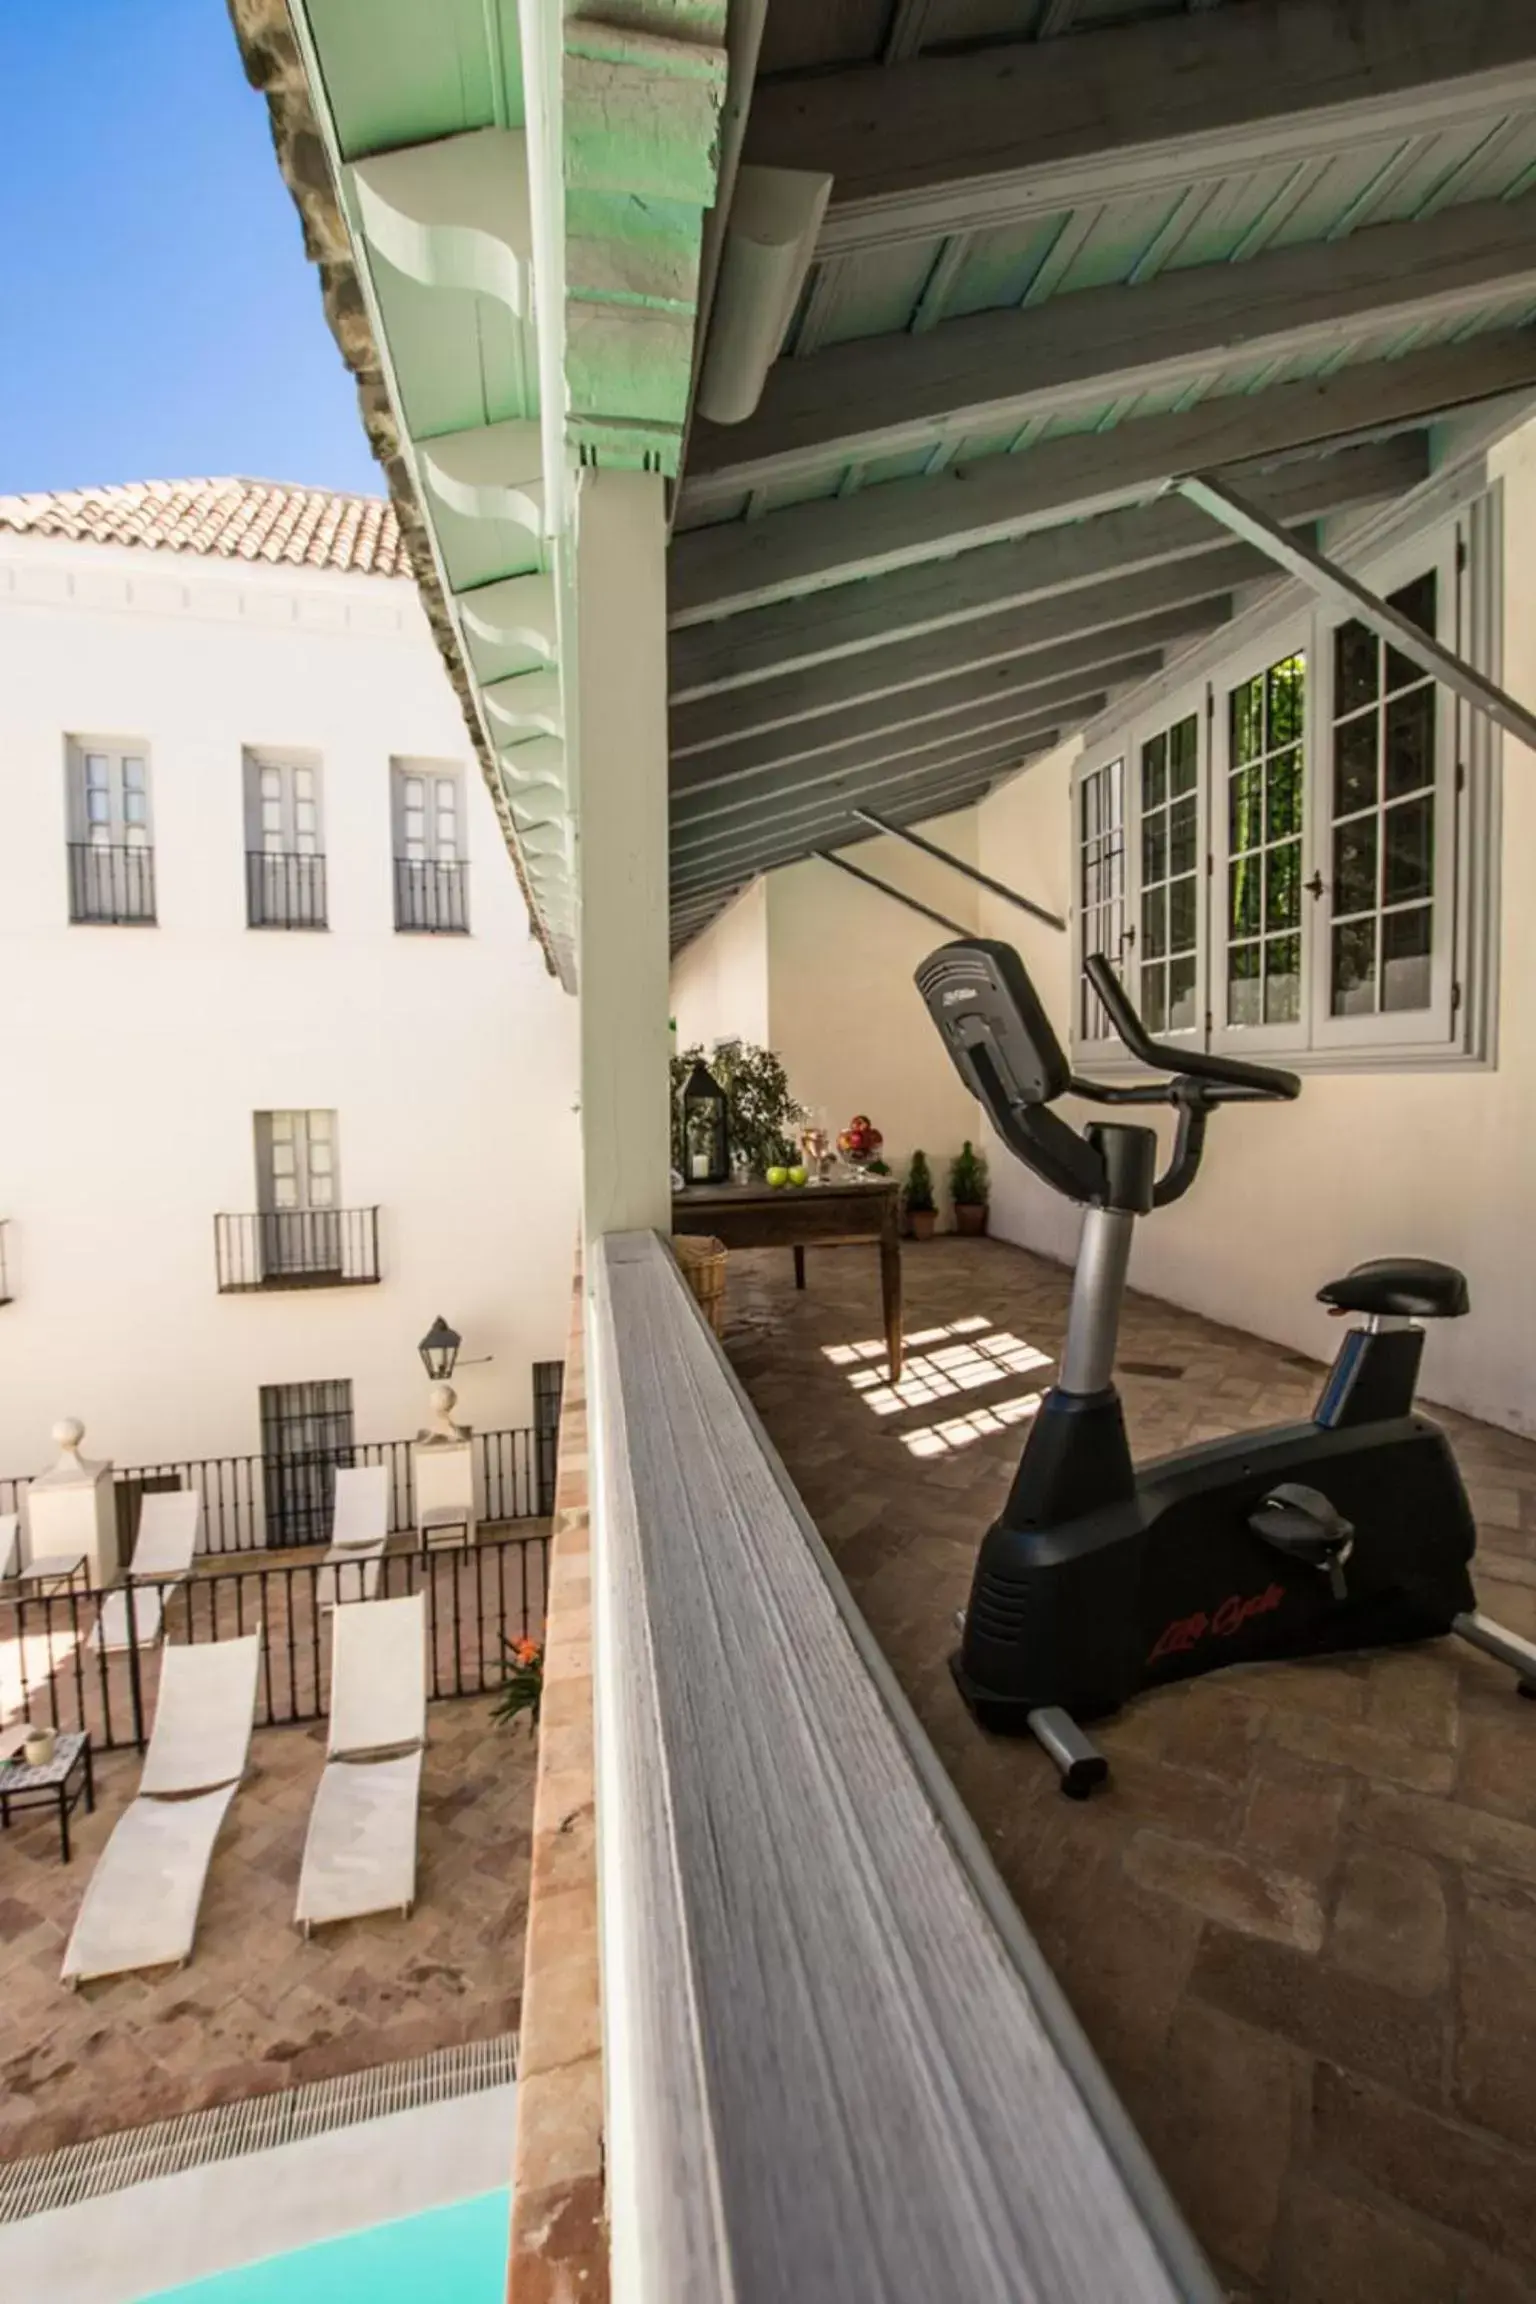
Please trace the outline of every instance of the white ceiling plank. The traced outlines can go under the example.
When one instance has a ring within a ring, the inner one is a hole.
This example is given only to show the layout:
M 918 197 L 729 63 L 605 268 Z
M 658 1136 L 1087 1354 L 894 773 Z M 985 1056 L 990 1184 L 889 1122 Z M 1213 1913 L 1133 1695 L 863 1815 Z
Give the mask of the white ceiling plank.
M 1458 406 L 1536 385 L 1536 331 L 1508 330 L 1393 360 L 1357 363 L 1329 377 L 1279 385 L 1256 396 L 1214 396 L 1193 409 L 1137 419 L 1106 435 L 1070 435 L 1047 440 L 1024 454 L 961 464 L 937 477 L 888 481 L 848 501 L 810 502 L 774 512 L 746 527 L 732 523 L 691 531 L 674 542 L 669 587 L 672 628 L 751 610 L 988 545 L 1151 497 L 1190 472 L 1277 458 L 1336 440 L 1365 437 L 1427 421 Z
M 821 244 L 824 255 L 902 238 L 993 226 L 1049 208 L 1142 195 L 1205 175 L 1356 148 L 1367 139 L 1422 134 L 1504 114 L 1536 100 L 1536 13 L 1501 0 L 1468 0 L 1455 10 L 1433 0 L 1286 0 L 1286 5 L 1223 6 L 1197 23 L 1177 18 L 1088 29 L 1071 38 L 922 58 L 893 70 L 879 64 L 764 83 L 756 91 L 747 137 L 748 158 L 771 165 L 828 169 L 837 178 Z
M 830 468 L 981 434 L 1120 396 L 1182 386 L 1236 358 L 1289 358 L 1332 348 L 1365 327 L 1388 329 L 1470 316 L 1536 292 L 1536 200 L 1484 202 L 1448 209 L 1420 223 L 1381 224 L 1340 241 L 1278 250 L 1239 265 L 1204 265 L 1165 274 L 1136 292 L 1123 287 L 1085 289 L 1039 310 L 998 310 L 826 349 L 815 360 L 778 362 L 755 414 L 743 425 L 698 428 L 683 493 L 685 514 L 718 506 L 747 488 L 802 480 Z

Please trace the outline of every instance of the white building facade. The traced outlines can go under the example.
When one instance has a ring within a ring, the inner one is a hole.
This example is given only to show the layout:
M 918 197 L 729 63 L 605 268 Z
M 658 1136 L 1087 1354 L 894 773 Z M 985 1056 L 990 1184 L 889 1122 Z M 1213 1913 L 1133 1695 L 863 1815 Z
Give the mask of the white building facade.
M 0 1061 L 7 1084 L 0 1148 L 5 1303 L 0 1306 L 0 1476 L 41 1469 L 60 1416 L 84 1419 L 88 1452 L 127 1465 L 407 1438 L 423 1422 L 426 1383 L 416 1345 L 438 1314 L 462 1335 L 459 1413 L 483 1431 L 531 1424 L 535 1367 L 563 1354 L 576 1219 L 576 1013 L 542 958 L 451 688 L 385 506 L 307 491 L 221 482 L 0 501 Z

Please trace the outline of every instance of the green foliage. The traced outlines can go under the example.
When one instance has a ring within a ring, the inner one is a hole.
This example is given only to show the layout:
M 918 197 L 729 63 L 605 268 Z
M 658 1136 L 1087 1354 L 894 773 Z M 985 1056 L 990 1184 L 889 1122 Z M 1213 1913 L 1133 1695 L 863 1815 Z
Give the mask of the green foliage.
M 524 1711 L 529 1714 L 531 1732 L 538 1729 L 543 1687 L 543 1652 L 539 1644 L 525 1637 L 515 1642 L 503 1640 L 502 1687 L 492 1714 L 496 1721 L 511 1725 Z
M 909 1166 L 905 1191 L 906 1206 L 909 1213 L 930 1213 L 935 1211 L 932 1176 L 925 1154 L 920 1148 L 913 1152 Z
M 865 1173 L 869 1175 L 882 1176 L 889 1176 L 892 1172 L 888 1163 L 881 1158 L 876 1157 L 869 1160 L 865 1165 Z
M 985 1156 L 975 1150 L 970 1140 L 966 1140 L 959 1155 L 951 1162 L 949 1177 L 951 1199 L 956 1206 L 986 1206 L 989 1198 L 989 1174 Z
M 672 1163 L 685 1175 L 682 1117 L 682 1093 L 696 1063 L 704 1062 L 728 1100 L 728 1138 L 731 1156 L 743 1158 L 754 1173 L 760 1174 L 773 1165 L 792 1165 L 797 1155 L 791 1132 L 805 1117 L 804 1109 L 791 1092 L 783 1062 L 770 1050 L 735 1042 L 723 1045 L 710 1057 L 698 1046 L 671 1057 Z

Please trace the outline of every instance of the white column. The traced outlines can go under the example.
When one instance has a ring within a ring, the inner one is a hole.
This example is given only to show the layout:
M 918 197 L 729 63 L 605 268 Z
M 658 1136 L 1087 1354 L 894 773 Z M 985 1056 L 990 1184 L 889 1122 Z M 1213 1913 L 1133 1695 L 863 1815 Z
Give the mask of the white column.
M 589 1244 L 604 1233 L 649 1228 L 670 1231 L 669 1034 L 665 518 L 662 476 L 626 470 L 585 470 L 576 485 L 574 601 L 565 647 L 568 705 L 567 741 L 576 747 L 584 1235 Z

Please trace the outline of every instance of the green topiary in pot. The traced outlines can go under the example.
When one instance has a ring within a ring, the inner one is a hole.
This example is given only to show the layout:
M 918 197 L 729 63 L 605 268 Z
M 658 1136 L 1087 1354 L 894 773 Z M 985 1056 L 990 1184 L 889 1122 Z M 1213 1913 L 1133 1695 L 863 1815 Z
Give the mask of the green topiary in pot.
M 989 1174 L 985 1156 L 977 1152 L 970 1141 L 966 1140 L 959 1155 L 951 1162 L 949 1180 L 958 1231 L 963 1234 L 979 1235 L 986 1231 L 989 1193 Z
M 937 1220 L 931 1172 L 924 1151 L 915 1149 L 909 1164 L 904 1196 L 908 1232 L 914 1239 L 925 1240 L 933 1236 Z

